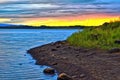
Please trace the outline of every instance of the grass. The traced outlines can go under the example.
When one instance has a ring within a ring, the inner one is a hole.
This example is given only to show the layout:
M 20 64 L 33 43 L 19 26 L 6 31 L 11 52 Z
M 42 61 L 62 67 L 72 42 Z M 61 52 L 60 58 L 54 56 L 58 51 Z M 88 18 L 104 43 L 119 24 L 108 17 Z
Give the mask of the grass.
M 90 48 L 95 48 L 104 49 L 108 49 L 108 50 L 112 48 L 120 48 L 120 44 L 116 44 L 115 42 L 116 40 L 120 40 L 120 21 L 115 21 L 117 22 L 105 23 L 103 25 L 93 28 L 85 28 L 81 33 L 80 31 L 73 34 L 69 37 L 68 38 L 67 40 L 71 45 L 79 47 Z

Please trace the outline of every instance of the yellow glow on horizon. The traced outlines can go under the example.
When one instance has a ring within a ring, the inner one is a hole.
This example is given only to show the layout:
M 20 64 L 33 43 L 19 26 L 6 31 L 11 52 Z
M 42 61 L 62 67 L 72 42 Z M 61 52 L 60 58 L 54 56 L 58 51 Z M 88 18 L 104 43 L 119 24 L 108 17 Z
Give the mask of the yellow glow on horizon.
M 116 15 L 104 14 L 91 14 L 87 15 L 74 15 L 66 16 L 50 17 L 46 17 L 30 18 L 20 18 L 21 22 L 12 22 L 10 21 L 12 21 L 11 19 L 7 18 L 0 18 L 0 23 L 9 22 L 12 24 L 24 25 L 37 26 L 45 25 L 48 26 L 73 26 L 77 25 L 90 26 L 97 26 L 102 24 L 106 22 L 108 22 L 120 20 L 120 15 Z M 16 18 L 16 20 L 18 19 L 19 21 L 19 18 Z M 13 21 L 15 21 L 14 19 Z
M 114 21 L 119 20 L 119 17 L 109 17 L 111 18 L 105 17 L 107 18 L 94 18 L 81 20 L 79 19 L 75 19 L 71 20 L 67 19 L 54 19 L 56 18 L 50 19 L 52 18 L 48 19 L 40 19 L 28 21 L 25 22 L 26 25 L 39 26 L 43 25 L 52 26 L 71 26 L 78 25 L 91 26 L 97 26 L 102 24 L 106 22 Z
M 10 21 L 10 19 L 4 18 L 0 18 L 0 23 L 3 23 L 7 21 Z

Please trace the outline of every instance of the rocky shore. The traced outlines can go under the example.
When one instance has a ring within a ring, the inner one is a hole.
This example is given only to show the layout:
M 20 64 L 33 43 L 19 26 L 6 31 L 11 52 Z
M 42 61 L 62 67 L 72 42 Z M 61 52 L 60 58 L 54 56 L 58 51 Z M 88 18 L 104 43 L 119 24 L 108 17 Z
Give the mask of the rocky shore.
M 46 65 L 50 66 L 58 71 L 58 74 L 63 73 L 64 73 L 70 76 L 74 80 L 120 80 L 120 52 L 111 53 L 108 51 L 101 50 L 97 49 L 87 49 L 79 47 L 75 47 L 71 46 L 65 41 L 59 41 L 57 42 L 48 44 L 34 48 L 33 48 L 29 50 L 28 49 L 28 53 L 32 55 L 32 57 L 36 60 L 36 64 L 41 65 Z

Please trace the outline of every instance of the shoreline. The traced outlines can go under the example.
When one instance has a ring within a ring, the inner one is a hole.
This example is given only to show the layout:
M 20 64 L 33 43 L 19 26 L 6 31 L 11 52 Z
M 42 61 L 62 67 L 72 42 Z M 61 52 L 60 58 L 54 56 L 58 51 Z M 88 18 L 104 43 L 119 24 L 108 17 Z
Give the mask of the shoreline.
M 109 53 L 106 51 L 101 50 L 97 49 L 87 49 L 78 47 L 74 47 L 70 45 L 65 41 L 58 41 L 58 42 L 46 44 L 38 47 L 33 48 L 29 50 L 28 51 L 29 54 L 36 60 L 36 64 L 41 65 L 45 65 L 50 66 L 58 71 L 58 74 L 63 73 L 65 73 L 69 75 L 74 79 L 72 80 L 119 80 L 120 78 L 120 71 L 119 73 L 120 67 L 120 52 L 116 53 Z M 80 76 L 83 75 L 85 76 Z

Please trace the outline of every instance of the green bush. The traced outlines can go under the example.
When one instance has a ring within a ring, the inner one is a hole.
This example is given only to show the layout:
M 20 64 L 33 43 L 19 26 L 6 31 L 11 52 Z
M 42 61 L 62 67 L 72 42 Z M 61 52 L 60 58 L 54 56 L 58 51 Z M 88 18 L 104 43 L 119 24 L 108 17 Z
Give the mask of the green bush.
M 115 42 L 116 40 L 120 40 L 120 21 L 118 21 L 116 22 L 106 23 L 98 27 L 94 28 L 86 28 L 81 32 L 77 32 L 73 34 L 69 37 L 68 38 L 67 40 L 71 45 L 79 47 L 92 48 L 108 49 L 109 49 L 113 48 L 118 47 L 120 48 L 120 44 L 116 44 Z

